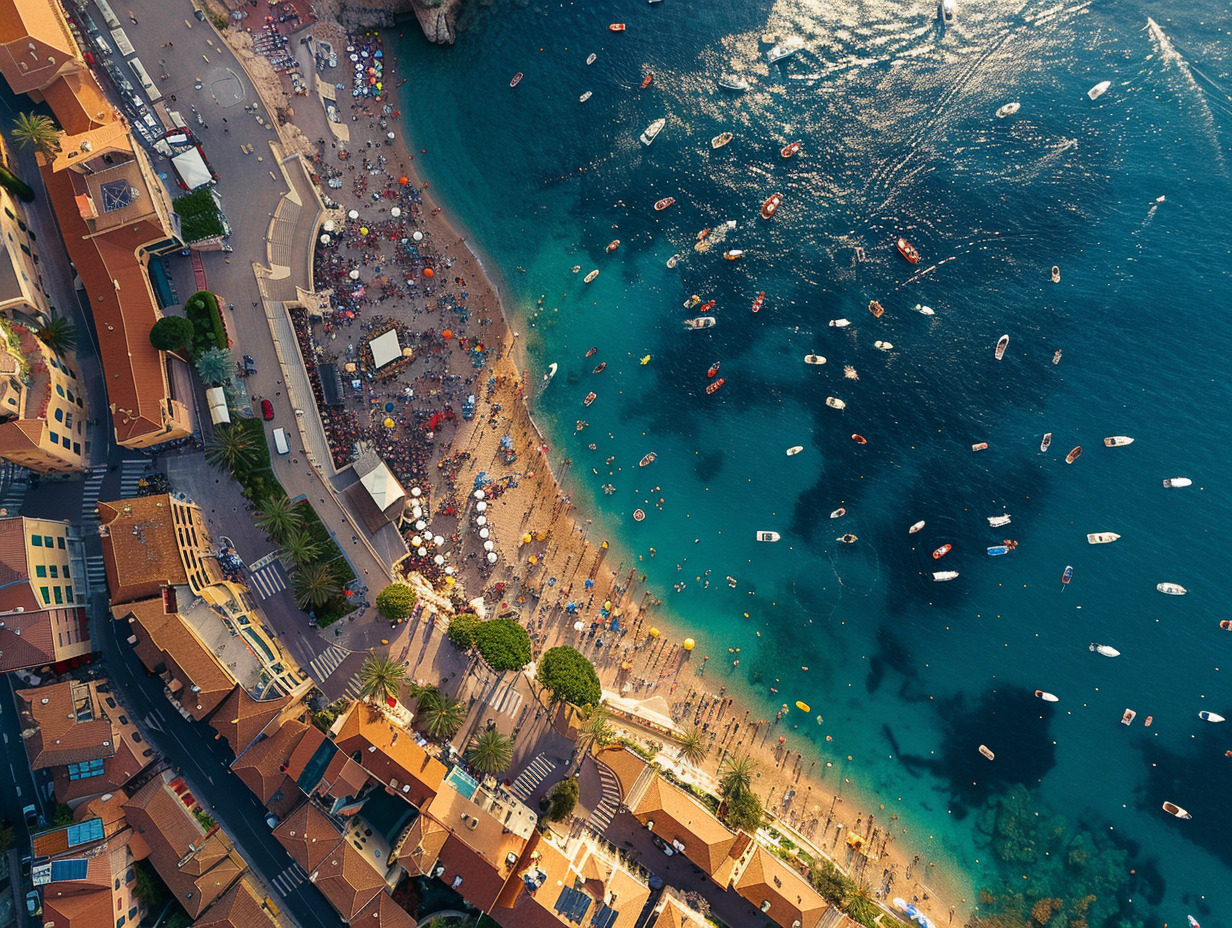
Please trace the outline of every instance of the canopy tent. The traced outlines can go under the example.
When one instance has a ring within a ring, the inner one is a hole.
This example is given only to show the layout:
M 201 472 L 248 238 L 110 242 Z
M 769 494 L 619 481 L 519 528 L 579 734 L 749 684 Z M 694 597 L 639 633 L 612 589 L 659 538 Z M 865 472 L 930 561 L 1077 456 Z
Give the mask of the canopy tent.
M 211 387 L 205 390 L 212 424 L 230 424 L 230 417 L 223 387 Z
M 403 356 L 396 331 L 392 329 L 369 341 L 369 347 L 372 352 L 374 365 L 378 369 Z
M 197 148 L 191 148 L 172 157 L 172 164 L 188 190 L 192 191 L 213 182 L 213 177 L 210 170 L 203 157 Z
M 367 473 L 360 476 L 360 481 L 376 505 L 383 511 L 402 500 L 406 496 L 405 491 L 384 461 L 378 459 L 377 466 Z

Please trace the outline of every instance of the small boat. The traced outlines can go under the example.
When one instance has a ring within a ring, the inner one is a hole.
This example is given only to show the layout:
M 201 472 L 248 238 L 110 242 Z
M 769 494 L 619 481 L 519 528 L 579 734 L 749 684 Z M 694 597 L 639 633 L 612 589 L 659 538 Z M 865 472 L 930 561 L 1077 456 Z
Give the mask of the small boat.
M 618 249 L 621 243 L 620 239 L 614 239 L 607 245 L 605 249 L 607 253 L 611 253 Z
M 904 238 L 898 237 L 896 241 L 896 246 L 902 257 L 912 264 L 918 263 L 919 259 L 919 252 Z
M 876 318 L 880 318 L 884 312 L 884 309 L 878 301 L 874 300 L 867 305 L 869 310 Z
M 609 25 L 609 31 L 616 33 L 617 32 L 624 32 L 626 29 L 626 25 L 623 23 L 613 23 Z
M 1040 445 L 1040 452 L 1047 452 L 1052 440 L 1052 432 L 1044 433 L 1044 435 Z
M 1062 356 L 1062 350 L 1058 349 L 1054 354 L 1052 361 L 1053 365 L 1057 365 L 1060 361 Z
M 1012 549 L 1008 546 L 1004 545 L 990 546 L 986 549 L 989 556 L 999 556 L 1007 554 Z
M 774 193 L 764 201 L 761 207 L 760 213 L 763 219 L 770 219 L 775 213 L 780 206 L 783 200 L 783 193 Z
M 590 284 L 595 279 L 596 279 L 599 274 L 599 270 L 595 269 L 588 273 L 584 279 L 584 283 Z
M 950 581 L 957 578 L 959 576 L 959 572 L 955 571 L 940 571 L 936 572 L 932 572 L 931 576 L 934 582 L 941 582 Z
M 712 149 L 716 150 L 725 146 L 734 138 L 733 133 L 726 131 L 710 139 Z
M 1035 696 L 1043 700 L 1043 701 L 1055 703 L 1059 702 L 1059 698 L 1053 694 L 1042 690 L 1035 690 Z
M 699 295 L 694 294 L 685 300 L 682 305 L 686 310 L 692 308 L 700 303 L 701 299 Z
M 1089 650 L 1093 652 L 1109 658 L 1114 658 L 1120 656 L 1120 652 L 1116 649 L 1110 646 L 1092 642 L 1089 646 Z
M 859 378 L 857 371 L 852 365 L 844 365 L 844 378 L 852 380 L 858 380 Z
M 667 260 L 666 265 L 669 269 L 674 268 L 680 259 L 680 255 L 674 254 Z
M 784 159 L 788 159 L 799 152 L 802 143 L 799 141 L 793 141 L 783 148 L 781 150 L 780 154 Z
M 1163 488 L 1183 488 L 1192 485 L 1192 479 L 1185 477 L 1175 477 L 1173 478 L 1167 478 L 1162 481 Z
M 826 405 L 831 408 L 841 410 L 846 407 L 846 402 L 836 397 L 830 396 L 825 399 Z
M 639 467 L 644 467 L 655 461 L 657 457 L 657 453 L 651 451 L 642 457 L 639 462 Z
M 1105 80 L 1098 83 L 1087 91 L 1087 95 L 1091 100 L 1095 100 L 1106 92 L 1110 86 L 1110 81 Z
M 1225 717 L 1209 711 L 1204 710 L 1197 713 L 1200 719 L 1213 723 L 1220 723 L 1225 721 Z
M 666 124 L 666 118 L 659 118 L 650 123 L 640 136 L 640 142 L 648 147 L 662 130 Z
M 1161 582 L 1156 585 L 1156 589 L 1160 592 L 1169 595 L 1181 596 L 1187 594 L 1188 590 L 1179 584 L 1168 582 Z
M 607 365 L 607 362 L 602 362 L 592 370 L 592 374 L 598 374 L 604 371 Z
M 909 527 L 908 532 L 909 534 L 913 534 L 917 533 L 924 528 L 926 523 L 923 519 L 914 523 Z
M 707 378 L 713 378 L 715 374 L 719 371 L 721 363 L 716 361 L 707 371 Z
M 544 384 L 550 382 L 555 375 L 558 369 L 558 363 L 551 363 L 547 369 L 543 377 Z
M 593 64 L 597 58 L 597 53 L 592 53 L 586 58 L 586 63 L 588 66 Z
M 592 97 L 593 93 L 592 91 L 585 91 L 579 98 L 579 103 L 584 103 Z
M 845 328 L 851 325 L 850 320 L 845 318 L 839 318 L 837 319 L 833 319 L 829 321 L 829 326 L 836 328 Z
M 936 315 L 935 311 L 930 307 L 916 303 L 916 311 L 923 315 L 930 316 Z
M 956 15 L 956 0 L 942 0 L 941 5 L 941 15 L 944 22 L 949 23 L 954 22 Z
M 1150 727 L 1153 722 L 1153 716 L 1148 715 L 1144 722 L 1144 727 Z
M 982 743 L 979 747 L 979 753 L 990 761 L 995 760 L 994 752 Z
M 1163 810 L 1177 818 L 1187 820 L 1193 818 L 1186 810 L 1169 801 L 1165 801 L 1162 805 Z M 1190 922 L 1194 921 L 1190 917 Z
M 648 73 L 643 79 L 640 85 L 641 89 L 645 89 L 650 85 L 653 80 L 653 73 Z
M 1068 565 L 1067 565 L 1063 572 L 1062 578 L 1063 590 L 1071 582 L 1073 575 L 1073 567 Z
M 853 433 L 851 437 L 853 441 L 861 445 L 867 445 L 867 439 L 861 435 L 857 433 Z
M 891 342 L 882 340 L 874 341 L 874 347 L 883 351 L 888 351 L 892 350 L 894 346 Z
M 766 53 L 768 62 L 772 64 L 797 53 L 803 46 L 803 41 L 796 37 L 792 37 L 775 46 Z
M 786 450 L 786 456 L 794 456 L 798 454 L 804 450 L 803 446 L 798 445 L 791 447 Z
M 739 92 L 744 92 L 751 89 L 751 84 L 745 79 L 735 75 L 723 74 L 715 82 L 722 88 Z
M 1110 436 L 1103 439 L 1105 447 L 1121 447 L 1134 443 L 1134 438 L 1127 436 Z
M 840 518 L 846 514 L 846 509 L 843 507 L 841 507 L 831 512 L 829 517 L 832 519 Z
M 743 257 L 745 253 L 742 249 L 731 249 L 723 253 L 724 260 L 734 261 Z
M 589 392 L 584 399 L 584 406 L 590 406 L 598 396 L 593 392 Z
M 988 446 L 988 442 L 981 442 L 972 444 L 972 452 L 978 452 L 983 450 L 987 450 Z
M 634 521 L 640 522 L 644 520 L 646 515 L 644 511 L 640 507 L 632 513 Z
M 699 306 L 701 307 L 697 310 L 701 314 L 705 314 L 714 308 L 717 301 L 712 299 Z
M 1009 551 L 1013 551 L 1019 546 L 1019 542 L 1015 540 L 1008 539 L 1004 539 L 1002 543 Z
M 995 356 L 997 360 L 1002 360 L 1009 342 L 1009 338 L 1008 334 L 1000 336 L 995 349 Z
M 780 534 L 773 531 L 758 531 L 755 536 L 757 541 L 762 542 L 776 542 L 780 540 Z
M 814 354 L 809 354 L 804 357 L 804 363 L 811 365 L 822 365 L 826 363 L 825 357 Z
M 1200 928 L 1200 926 L 1196 919 L 1191 915 L 1187 915 L 1187 921 L 1190 928 Z
M 1123 713 L 1121 720 L 1122 724 L 1127 726 L 1131 724 L 1136 717 L 1136 711 L 1129 708 L 1126 708 Z
M 1065 463 L 1070 464 L 1077 460 L 1079 456 L 1081 456 L 1083 450 L 1081 446 L 1075 446 L 1066 456 Z
M 988 522 L 991 527 L 1001 527 L 1011 523 L 1011 517 L 1008 513 L 997 516 L 986 517 Z
M 649 364 L 651 360 L 651 355 L 647 355 L 642 357 L 639 362 L 641 366 L 645 366 Z
M 509 86 L 512 88 L 517 86 L 523 78 L 523 73 L 518 71 L 513 77 L 510 82 Z
M 704 316 L 691 319 L 685 321 L 684 325 L 688 328 L 698 330 L 713 327 L 717 321 L 714 317 Z
M 664 210 L 676 202 L 675 198 L 669 196 L 659 200 L 654 204 L 654 208 L 656 211 L 660 211 Z
M 1221 629 L 1232 631 L 1232 620 L 1224 619 L 1226 620 L 1220 620 L 1219 625 Z
M 1121 537 L 1119 534 L 1111 532 L 1101 532 L 1097 533 L 1090 533 L 1086 536 L 1089 543 L 1093 545 L 1098 544 L 1104 544 L 1111 543 L 1117 540 Z
M 753 313 L 758 313 L 764 304 L 765 298 L 765 292 L 761 291 L 753 302 L 751 308 Z
M 696 238 L 697 241 L 700 242 L 706 239 L 710 234 L 712 230 L 712 227 L 707 227 L 697 233 Z
M 598 350 L 598 346 L 593 346 L 589 349 L 588 349 L 583 358 L 588 358 L 592 357 L 596 354 Z
M 1059 283 L 1061 278 L 1061 274 L 1059 266 L 1054 265 L 1051 269 L 1051 274 L 1050 274 L 1052 282 Z
M 853 544 L 858 541 L 858 537 L 851 533 L 847 533 L 836 538 L 836 541 L 846 544 Z
M 948 554 L 952 549 L 952 544 L 947 543 L 934 550 L 932 554 L 933 559 L 938 560 Z
M 1016 114 L 1020 108 L 1020 103 L 1016 102 L 1012 102 L 1007 104 L 1006 104 L 997 109 L 996 114 L 997 118 L 1004 118 L 1008 116 Z
M 719 378 L 706 387 L 706 394 L 712 394 L 722 387 L 725 382 L 725 378 Z

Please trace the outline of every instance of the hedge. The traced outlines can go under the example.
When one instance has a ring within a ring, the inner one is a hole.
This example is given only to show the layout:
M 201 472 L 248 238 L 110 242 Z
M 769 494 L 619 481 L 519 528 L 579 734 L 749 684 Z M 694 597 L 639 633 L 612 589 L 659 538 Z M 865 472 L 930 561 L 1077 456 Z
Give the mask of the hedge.
M 181 221 L 181 236 L 187 244 L 223 235 L 225 230 L 218 207 L 209 188 L 203 188 L 173 200 L 173 208 Z
M 218 302 L 214 294 L 206 290 L 202 290 L 193 294 L 185 304 L 185 315 L 193 323 L 196 333 L 193 339 L 192 348 L 194 356 L 211 348 L 228 349 L 228 338 Z

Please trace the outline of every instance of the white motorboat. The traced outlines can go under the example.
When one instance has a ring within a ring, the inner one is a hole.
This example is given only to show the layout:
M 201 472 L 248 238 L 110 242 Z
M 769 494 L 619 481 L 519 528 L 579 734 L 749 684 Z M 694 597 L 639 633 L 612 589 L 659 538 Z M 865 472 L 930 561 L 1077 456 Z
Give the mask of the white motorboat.
M 756 540 L 760 542 L 776 542 L 780 540 L 780 534 L 774 531 L 766 531 L 765 530 L 756 532 Z
M 1186 810 L 1169 801 L 1165 801 L 1162 805 L 1163 810 L 1179 819 L 1188 820 L 1193 817 Z
M 743 92 L 747 91 L 751 88 L 751 84 L 745 79 L 736 75 L 724 74 L 718 78 L 716 82 L 718 86 L 732 91 Z
M 833 319 L 829 321 L 829 326 L 836 328 L 844 328 L 850 325 L 850 320 L 843 318 L 839 318 L 837 319 Z
M 653 121 L 643 132 L 640 137 L 641 143 L 648 146 L 652 143 L 665 126 L 666 122 L 666 118 L 660 118 Z
M 1111 658 L 1119 657 L 1121 652 L 1110 646 L 1092 642 L 1089 646 L 1089 650 L 1100 655 Z
M 940 7 L 942 20 L 947 23 L 953 23 L 956 17 L 956 0 L 942 0 Z
M 999 516 L 987 517 L 987 521 L 991 527 L 1001 527 L 1010 524 L 1011 520 L 1011 516 L 1007 513 Z
M 1156 589 L 1160 592 L 1165 594 L 1178 596 L 1187 594 L 1188 590 L 1179 584 L 1168 582 L 1162 582 L 1157 584 Z
M 1002 360 L 1009 342 L 1009 336 L 1006 334 L 1000 337 L 995 348 L 995 358 L 998 360 Z
M 1109 436 L 1104 439 L 1104 443 L 1106 447 L 1121 447 L 1134 443 L 1134 438 L 1127 436 Z
M 1110 86 L 1110 81 L 1105 80 L 1098 83 L 1087 91 L 1087 95 L 1091 100 L 1095 100 L 1106 92 Z
M 1101 532 L 1097 533 L 1090 533 L 1086 536 L 1089 543 L 1093 545 L 1100 544 L 1105 544 L 1113 542 L 1117 540 L 1121 537 L 1119 534 L 1111 532 Z
M 828 407 L 840 410 L 844 409 L 846 405 L 845 401 L 835 397 L 834 396 L 827 397 L 825 402 Z
M 592 282 L 599 276 L 599 269 L 594 269 L 586 275 L 583 282 L 588 284 Z
M 1016 114 L 1020 108 L 1020 103 L 1016 102 L 1012 102 L 1004 105 L 997 109 L 996 114 L 997 118 L 1004 118 L 1008 116 Z
M 545 384 L 551 381 L 558 369 L 558 363 L 551 363 L 543 377 L 543 380 Z
M 985 745 L 981 744 L 978 748 L 980 754 L 990 761 L 995 760 L 995 755 L 993 751 Z
M 713 327 L 717 321 L 714 317 L 706 316 L 685 320 L 684 325 L 688 328 L 698 330 Z
M 795 54 L 803 48 L 803 41 L 797 37 L 790 37 L 787 39 L 770 49 L 766 54 L 768 62 L 772 64 Z
M 830 513 L 830 518 L 834 519 L 843 517 L 846 513 L 846 509 L 844 507 L 840 507 Z
M 786 450 L 786 456 L 794 456 L 798 454 L 804 450 L 803 446 L 798 445 L 791 447 Z
M 924 520 L 920 520 L 910 526 L 908 530 L 909 534 L 913 534 L 917 533 L 924 528 L 926 524 Z
M 917 312 L 927 316 L 932 316 L 936 315 L 935 311 L 930 307 L 920 304 L 916 304 L 915 308 Z
M 579 97 L 579 102 L 583 103 L 590 99 L 592 95 L 592 91 L 587 91 Z
M 669 269 L 674 268 L 678 262 L 680 258 L 680 254 L 674 254 L 667 260 L 666 265 Z
M 822 365 L 826 363 L 826 359 L 824 356 L 813 354 L 809 354 L 804 357 L 804 363 L 811 365 Z
M 879 350 L 886 351 L 892 350 L 894 346 L 891 342 L 882 340 L 874 341 L 874 347 Z
M 1165 488 L 1181 488 L 1190 486 L 1192 482 L 1191 478 L 1181 477 L 1170 478 L 1164 479 L 1162 483 Z
M 933 580 L 937 582 L 951 581 L 959 576 L 959 572 L 955 571 L 938 571 L 931 574 Z
M 1035 690 L 1035 696 L 1043 700 L 1043 701 L 1055 703 L 1059 702 L 1059 698 L 1054 694 L 1041 690 Z
M 1203 710 L 1198 713 L 1199 718 L 1205 721 L 1216 723 L 1221 723 L 1225 721 L 1225 717 L 1209 711 Z
M 592 53 L 586 58 L 586 63 L 588 66 L 593 64 L 597 58 L 597 54 Z

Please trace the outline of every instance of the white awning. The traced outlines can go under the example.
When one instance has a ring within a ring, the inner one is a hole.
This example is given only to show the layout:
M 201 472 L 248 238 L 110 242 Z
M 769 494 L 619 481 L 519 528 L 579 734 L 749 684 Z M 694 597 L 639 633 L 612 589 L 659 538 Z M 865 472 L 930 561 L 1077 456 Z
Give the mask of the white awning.
M 374 469 L 360 477 L 360 481 L 379 509 L 384 511 L 406 496 L 405 492 L 396 478 L 382 460 Z
M 369 342 L 373 357 L 374 364 L 378 369 L 401 357 L 401 349 L 396 330 L 389 330 Z
M 191 191 L 208 184 L 213 180 L 208 167 L 197 148 L 193 148 L 176 155 L 171 159 L 174 167 L 187 188 Z
M 212 424 L 230 424 L 230 418 L 223 387 L 212 387 L 206 389 L 206 396 Z

